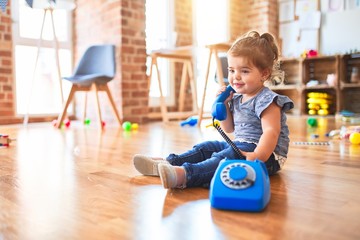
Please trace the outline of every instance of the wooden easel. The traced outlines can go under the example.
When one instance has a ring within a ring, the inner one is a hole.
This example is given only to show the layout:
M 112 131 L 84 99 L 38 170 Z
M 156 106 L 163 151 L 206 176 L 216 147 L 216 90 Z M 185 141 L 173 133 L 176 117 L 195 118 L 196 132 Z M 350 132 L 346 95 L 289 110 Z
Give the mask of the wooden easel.
M 56 36 L 54 20 L 53 13 L 54 8 L 48 7 L 50 8 L 45 8 L 44 11 L 40 35 L 35 63 L 30 90 L 30 91 L 27 103 L 26 113 L 24 117 L 24 121 L 23 122 L 26 126 L 29 120 L 29 109 L 31 101 L 34 84 L 36 71 L 39 57 L 40 50 L 42 45 L 43 36 L 43 32 L 46 16 L 48 12 L 50 13 L 52 30 L 53 34 L 55 49 L 55 53 L 56 65 L 58 76 L 60 90 L 61 100 L 62 104 L 64 101 L 64 99 L 62 85 L 61 73 L 60 69 L 58 45 L 58 40 Z

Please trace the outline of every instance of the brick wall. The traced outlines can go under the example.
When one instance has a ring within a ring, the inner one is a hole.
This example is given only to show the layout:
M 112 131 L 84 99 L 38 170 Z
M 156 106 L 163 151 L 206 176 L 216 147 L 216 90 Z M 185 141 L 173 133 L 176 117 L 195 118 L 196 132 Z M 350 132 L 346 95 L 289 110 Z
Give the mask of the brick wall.
M 5 12 L 0 10 L 0 124 L 3 122 L 9 122 L 14 115 L 15 110 L 14 91 L 13 61 L 12 42 L 12 36 L 10 11 L 9 2 Z
M 266 32 L 271 32 L 276 38 L 278 35 L 278 10 L 277 0 L 230 0 L 230 35 L 233 40 L 250 30 L 256 30 L 261 33 Z
M 193 16 L 192 9 L 192 0 L 186 0 L 182 1 L 175 1 L 175 32 L 177 32 L 178 39 L 177 40 L 177 46 L 183 46 L 192 45 L 193 39 L 192 14 Z M 190 84 L 188 82 L 186 90 L 184 109 L 186 111 L 192 111 L 192 100 Z M 182 64 L 177 64 L 176 69 L 175 80 L 176 86 L 175 84 L 175 89 L 180 89 L 181 78 L 182 70 Z M 177 90 L 175 100 L 179 100 L 179 93 Z M 176 101 L 176 106 L 178 106 L 178 101 Z
M 113 1 L 103 0 L 92 1 L 84 0 L 78 0 L 75 15 L 74 45 L 76 53 L 75 62 L 77 62 L 82 53 L 88 45 L 95 44 L 109 43 L 116 45 L 117 74 L 115 79 L 109 83 L 112 94 L 119 110 L 123 107 L 124 119 L 134 122 L 143 122 L 147 116 L 148 92 L 146 72 L 145 17 L 145 0 L 117 0 Z M 104 117 L 105 121 L 115 121 L 105 95 L 100 100 L 102 104 L 102 108 L 105 112 Z M 81 96 L 77 98 L 77 111 L 79 118 L 82 111 L 82 101 Z M 95 108 L 91 109 L 90 107 L 95 105 L 90 102 L 88 110 L 90 118 L 95 118 Z

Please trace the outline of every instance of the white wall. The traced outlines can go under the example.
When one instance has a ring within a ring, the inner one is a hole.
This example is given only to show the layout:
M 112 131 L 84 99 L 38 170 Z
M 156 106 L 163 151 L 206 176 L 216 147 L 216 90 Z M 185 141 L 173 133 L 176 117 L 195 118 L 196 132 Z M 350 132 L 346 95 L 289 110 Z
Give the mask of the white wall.
M 322 12 L 321 26 L 320 37 L 320 53 L 327 55 L 336 54 L 340 53 L 341 54 L 348 53 L 352 50 L 360 51 L 360 8 L 355 10 L 347 10 L 335 12 Z

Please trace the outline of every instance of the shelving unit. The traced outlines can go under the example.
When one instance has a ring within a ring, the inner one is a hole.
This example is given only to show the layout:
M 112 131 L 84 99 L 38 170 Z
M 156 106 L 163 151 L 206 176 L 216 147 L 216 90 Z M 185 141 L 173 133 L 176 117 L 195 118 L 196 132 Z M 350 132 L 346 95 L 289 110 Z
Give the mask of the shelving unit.
M 290 113 L 298 115 L 302 114 L 301 113 L 302 105 L 301 96 L 301 92 L 303 88 L 302 80 L 301 75 L 302 77 L 302 59 L 290 58 L 292 59 L 284 59 L 280 61 L 280 67 L 285 73 L 284 85 L 277 86 L 271 87 L 274 91 L 280 94 L 285 95 L 289 97 L 293 100 L 295 107 Z
M 340 80 L 341 78 L 339 89 L 340 87 L 340 97 L 342 100 L 340 103 L 340 109 L 342 109 L 358 113 L 360 112 L 360 53 L 355 54 L 348 54 L 340 56 Z M 352 79 L 357 80 L 357 82 L 352 82 Z
M 356 79 L 360 78 L 360 54 L 350 54 L 346 55 L 322 56 L 303 59 L 301 58 L 282 59 L 280 62 L 280 67 L 285 73 L 284 85 L 271 87 L 274 91 L 287 96 L 293 100 L 295 106 L 291 114 L 304 115 L 312 114 L 333 115 L 343 110 L 351 111 L 356 113 L 360 113 L 360 80 L 357 82 L 351 82 L 351 79 Z M 326 108 L 327 113 L 316 111 L 311 111 L 308 100 L 308 94 L 314 92 L 319 93 L 320 96 L 326 96 L 327 100 L 323 100 L 322 107 Z M 334 74 L 337 81 L 329 84 L 327 80 L 330 74 Z

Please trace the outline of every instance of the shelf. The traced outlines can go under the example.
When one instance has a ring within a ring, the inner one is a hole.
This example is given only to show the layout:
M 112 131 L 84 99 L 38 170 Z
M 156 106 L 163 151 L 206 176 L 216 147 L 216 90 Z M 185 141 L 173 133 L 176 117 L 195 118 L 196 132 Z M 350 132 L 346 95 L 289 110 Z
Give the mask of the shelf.
M 334 86 L 330 86 L 326 84 L 319 84 L 321 85 L 311 86 L 305 86 L 304 89 L 309 90 L 314 90 L 329 89 L 336 89 L 336 87 Z
M 275 90 L 299 90 L 299 89 L 301 86 L 297 84 L 284 84 L 282 85 L 274 86 L 270 86 L 270 89 Z
M 309 114 L 309 110 L 314 110 L 313 105 L 309 106 L 307 94 L 311 92 L 326 93 L 332 97 L 328 102 L 328 106 L 322 105 L 328 110 L 328 114 L 332 115 L 343 110 L 348 110 L 356 113 L 360 113 L 360 74 L 360 59 L 360 53 L 356 54 L 351 54 L 313 57 L 304 59 L 300 58 L 282 59 L 280 62 L 280 67 L 285 73 L 285 85 L 269 87 L 274 91 L 287 96 L 292 99 L 295 105 L 295 109 L 291 113 L 298 112 L 302 115 L 307 115 L 316 116 L 318 115 Z M 327 81 L 329 74 L 334 74 L 337 80 L 334 85 L 329 85 Z M 312 86 L 307 86 L 307 83 L 312 80 L 317 80 L 319 84 Z M 359 82 L 351 82 L 354 78 L 359 80 Z
M 341 83 L 340 86 L 341 89 L 350 88 L 360 88 L 360 83 Z

